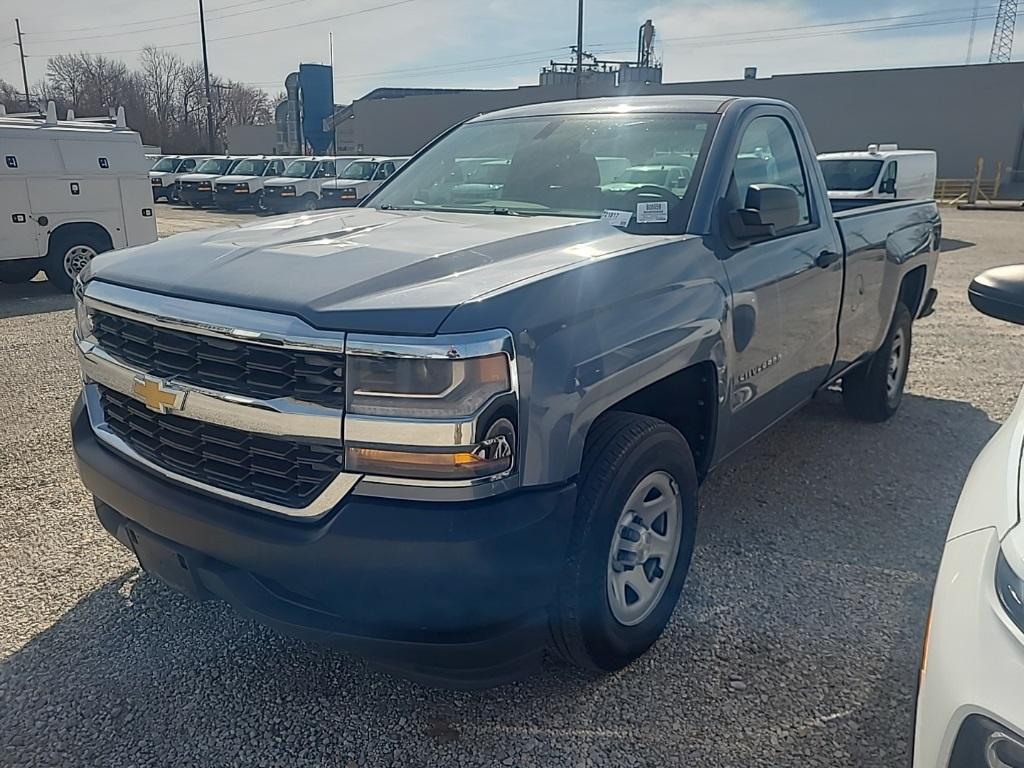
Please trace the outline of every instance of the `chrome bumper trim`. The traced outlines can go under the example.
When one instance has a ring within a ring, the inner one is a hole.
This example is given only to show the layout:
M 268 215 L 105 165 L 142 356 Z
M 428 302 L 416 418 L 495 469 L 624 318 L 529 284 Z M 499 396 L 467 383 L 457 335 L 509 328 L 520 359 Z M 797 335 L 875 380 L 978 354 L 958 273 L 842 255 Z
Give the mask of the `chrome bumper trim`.
M 260 434 L 342 444 L 342 411 L 286 398 L 260 400 L 218 392 L 172 379 L 166 380 L 185 393 L 182 407 L 176 413 L 183 417 Z M 76 340 L 82 372 L 87 379 L 141 401 L 134 391 L 135 379 L 148 375 L 146 371 L 127 365 L 115 359 L 92 341 L 79 339 L 76 333 Z
M 99 387 L 95 384 L 86 384 L 84 390 L 87 411 L 91 426 L 97 438 L 119 453 L 156 474 L 175 482 L 217 497 L 259 510 L 289 517 L 310 519 L 322 516 L 335 507 L 359 482 L 361 475 L 341 472 L 315 500 L 304 508 L 294 508 L 258 500 L 197 481 L 166 469 L 148 460 L 136 452 L 124 441 L 108 428 L 100 401 Z
M 476 417 L 454 421 L 417 420 L 367 416 L 348 413 L 345 417 L 344 438 L 346 444 L 422 447 L 435 447 L 456 448 L 474 445 L 477 428 Z

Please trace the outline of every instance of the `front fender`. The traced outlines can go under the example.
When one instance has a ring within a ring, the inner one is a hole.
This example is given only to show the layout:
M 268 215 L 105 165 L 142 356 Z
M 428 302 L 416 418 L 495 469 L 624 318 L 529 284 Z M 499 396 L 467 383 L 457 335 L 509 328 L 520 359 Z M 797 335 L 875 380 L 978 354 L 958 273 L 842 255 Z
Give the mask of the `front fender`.
M 511 329 L 515 337 L 521 397 L 519 452 L 520 481 L 524 485 L 540 485 L 567 481 L 579 473 L 586 436 L 595 419 L 624 398 L 663 378 L 699 362 L 713 361 L 721 379 L 725 374 L 725 350 L 722 329 L 727 310 L 727 286 L 721 264 L 697 237 L 688 236 L 597 259 L 517 285 L 457 309 L 443 326 L 444 333 L 501 326 Z

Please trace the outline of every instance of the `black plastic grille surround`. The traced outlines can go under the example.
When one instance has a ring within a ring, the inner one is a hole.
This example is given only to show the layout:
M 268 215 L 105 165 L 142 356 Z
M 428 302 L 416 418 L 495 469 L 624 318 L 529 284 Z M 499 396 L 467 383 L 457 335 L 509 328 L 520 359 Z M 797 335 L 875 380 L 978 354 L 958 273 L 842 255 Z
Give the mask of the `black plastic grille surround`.
M 334 408 L 343 408 L 345 398 L 344 372 L 345 364 L 344 354 L 281 348 L 165 328 L 97 310 L 92 312 L 94 335 L 100 347 L 113 357 L 157 377 L 169 378 L 222 392 L 262 399 L 285 397 Z
M 143 457 L 160 467 L 219 489 L 231 491 L 256 500 L 293 508 L 305 507 L 321 494 L 342 470 L 342 447 L 338 445 L 319 445 L 264 436 L 169 414 L 161 415 L 149 410 L 134 398 L 100 386 L 100 399 L 108 429 Z

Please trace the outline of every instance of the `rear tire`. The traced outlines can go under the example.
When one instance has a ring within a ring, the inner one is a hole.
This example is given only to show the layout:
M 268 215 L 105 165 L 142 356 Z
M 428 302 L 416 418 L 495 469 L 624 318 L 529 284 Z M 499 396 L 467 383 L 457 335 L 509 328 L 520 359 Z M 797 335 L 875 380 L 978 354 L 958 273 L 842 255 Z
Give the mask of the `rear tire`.
M 650 417 L 614 411 L 599 418 L 588 437 L 579 480 L 579 492 L 567 560 L 549 621 L 554 649 L 571 664 L 589 670 L 606 672 L 620 669 L 642 655 L 660 637 L 678 601 L 693 554 L 697 517 L 697 476 L 691 452 L 682 434 L 666 423 Z
M 39 258 L 32 259 L 21 259 L 6 261 L 0 261 L 0 283 L 16 284 L 30 282 L 43 267 L 43 259 Z
M 64 292 L 71 292 L 76 275 L 98 254 L 113 249 L 110 241 L 90 229 L 72 229 L 67 231 L 58 233 L 50 238 L 49 248 L 44 264 L 44 269 L 49 280 L 55 287 Z
M 897 411 L 902 400 L 912 346 L 912 324 L 910 312 L 903 303 L 898 302 L 889 330 L 882 345 L 866 363 L 844 376 L 842 385 L 844 405 L 850 414 L 856 418 L 871 422 L 881 422 L 887 420 Z

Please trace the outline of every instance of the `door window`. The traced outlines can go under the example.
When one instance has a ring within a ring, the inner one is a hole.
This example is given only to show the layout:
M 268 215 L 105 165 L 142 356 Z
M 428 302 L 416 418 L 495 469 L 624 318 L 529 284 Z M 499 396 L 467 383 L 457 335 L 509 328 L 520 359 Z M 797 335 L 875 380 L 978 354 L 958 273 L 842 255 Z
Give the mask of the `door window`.
M 809 225 L 811 221 L 806 178 L 792 131 L 786 121 L 776 116 L 762 116 L 754 119 L 744 130 L 734 168 L 734 179 L 740 205 L 744 205 L 748 187 L 755 184 L 772 184 L 790 187 L 797 192 L 799 205 L 799 218 L 797 224 L 790 229 L 776 232 L 782 235 Z
M 373 180 L 383 181 L 389 178 L 394 173 L 395 169 L 394 163 L 390 161 L 381 164 L 374 176 Z
M 898 164 L 896 160 L 892 160 L 887 165 L 883 174 L 882 181 L 879 188 L 882 193 L 892 194 L 896 195 L 896 181 L 898 168 Z
M 189 172 L 193 171 L 196 167 L 197 161 L 194 159 L 189 158 L 184 160 L 180 168 L 180 172 Z
M 334 161 L 326 161 L 320 165 L 317 173 L 317 177 L 332 177 L 336 176 L 336 169 Z

